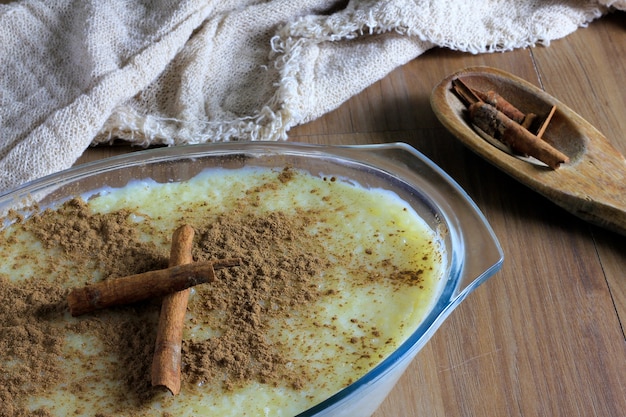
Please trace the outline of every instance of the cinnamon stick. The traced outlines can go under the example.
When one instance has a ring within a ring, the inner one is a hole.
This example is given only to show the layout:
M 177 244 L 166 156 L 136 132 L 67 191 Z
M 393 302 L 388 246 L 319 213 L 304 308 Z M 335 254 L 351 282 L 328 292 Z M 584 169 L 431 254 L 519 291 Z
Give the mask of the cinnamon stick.
M 542 123 L 542 124 L 539 129 L 537 135 L 538 138 L 542 138 L 543 135 L 549 123 L 554 115 L 556 111 L 556 106 L 552 106 L 550 111 Z
M 470 87 L 462 80 L 458 78 L 451 81 L 454 90 L 464 103 L 468 107 L 477 102 L 484 102 L 491 105 L 503 113 L 508 117 L 521 125 L 530 131 L 531 127 L 538 115 L 531 113 L 525 114 L 520 110 L 499 94 L 492 90 L 484 92 Z M 550 116 L 544 121 L 543 126 L 547 126 Z M 544 132 L 536 135 L 540 138 Z
M 182 339 L 183 335 L 184 320 L 187 308 L 190 288 L 167 295 L 163 299 L 159 319 L 154 354 L 151 371 L 151 380 L 152 386 L 165 386 L 174 396 L 180 392 L 181 384 Z M 169 266 L 185 265 L 193 262 L 192 252 L 194 229 L 187 224 L 176 229 L 172 237 Z
M 484 102 L 491 105 L 503 113 L 509 118 L 514 121 L 520 124 L 524 122 L 526 115 L 505 99 L 494 91 L 490 90 L 491 91 L 484 92 L 476 90 L 472 90 L 474 94 L 478 97 Z
M 536 119 L 537 119 L 537 115 L 533 113 L 529 113 L 525 115 L 524 119 L 521 124 L 521 126 L 530 131 L 531 131 L 532 126 Z M 539 138 L 541 138 L 540 134 L 535 135 Z
M 452 80 L 452 85 L 453 89 L 462 101 L 464 102 L 465 106 L 469 107 L 472 104 L 482 101 L 477 95 L 475 90 L 472 89 L 460 79 L 456 78 L 457 79 Z
M 548 143 L 542 140 L 511 119 L 491 105 L 483 102 L 473 103 L 469 108 L 470 118 L 474 124 L 488 135 L 508 145 L 515 151 L 524 154 L 532 156 L 554 169 L 558 168 L 561 164 L 569 161 L 569 158 Z
M 156 297 L 162 296 L 214 280 L 214 269 L 226 268 L 240 265 L 240 258 L 231 258 L 223 260 L 200 262 L 172 267 L 160 270 L 152 271 L 120 278 L 103 281 L 83 287 L 74 289 L 67 295 L 67 300 L 72 316 L 77 316 L 100 309 L 114 306 L 128 304 Z

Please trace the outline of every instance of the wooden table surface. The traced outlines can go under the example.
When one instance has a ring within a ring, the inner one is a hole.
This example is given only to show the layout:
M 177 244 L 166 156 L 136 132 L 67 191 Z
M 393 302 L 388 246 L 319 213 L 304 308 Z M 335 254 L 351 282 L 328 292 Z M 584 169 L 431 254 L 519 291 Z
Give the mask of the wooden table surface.
M 322 118 L 290 130 L 290 141 L 330 144 L 358 144 L 402 141 L 413 145 L 449 173 L 469 193 L 491 223 L 506 255 L 503 268 L 467 298 L 452 314 L 423 349 L 374 417 L 451 416 L 626 416 L 626 237 L 585 223 L 504 174 L 468 150 L 438 122 L 428 102 L 432 88 L 446 76 L 467 66 L 486 65 L 509 71 L 545 89 L 597 127 L 622 153 L 626 154 L 626 13 L 621 12 L 602 18 L 568 36 L 549 45 L 502 53 L 473 55 L 435 48 L 398 69 Z M 80 158 L 79 163 L 129 151 L 125 146 L 91 148 Z

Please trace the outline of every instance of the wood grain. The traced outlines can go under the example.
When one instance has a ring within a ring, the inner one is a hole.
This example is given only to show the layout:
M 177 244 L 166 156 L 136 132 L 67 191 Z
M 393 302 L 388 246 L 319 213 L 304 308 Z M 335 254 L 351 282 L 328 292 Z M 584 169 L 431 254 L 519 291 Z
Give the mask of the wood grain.
M 431 96 L 432 109 L 444 126 L 463 144 L 501 170 L 571 213 L 591 223 L 599 225 L 626 236 L 626 160 L 596 128 L 561 101 L 522 79 L 496 68 L 483 66 L 464 69 L 451 74 L 435 87 Z M 470 98 L 474 104 L 468 107 L 468 103 L 460 100 L 453 83 L 459 80 L 470 91 L 499 91 L 525 112 L 545 117 L 549 114 L 553 116 L 542 140 L 505 116 L 496 119 L 497 109 L 483 103 L 474 103 L 479 99 Z M 508 133 L 521 145 L 520 138 L 535 142 L 536 146 L 518 147 L 516 151 L 535 157 L 553 168 L 541 167 L 527 158 L 515 157 L 511 151 L 504 151 L 493 144 L 498 142 L 493 136 L 502 134 L 502 142 Z M 472 123 L 492 137 L 490 141 L 478 134 Z M 478 116 L 486 116 L 479 120 L 467 121 Z
M 429 98 L 433 87 L 444 77 L 464 67 L 486 65 L 508 71 L 548 91 L 598 128 L 621 153 L 626 153 L 626 89 L 623 82 L 626 71 L 626 13 L 614 13 L 552 44 L 504 53 L 472 55 L 436 48 L 399 68 L 335 110 L 310 123 L 291 129 L 291 141 L 344 144 L 404 141 L 416 147 L 455 178 L 482 209 L 500 240 L 505 253 L 504 268 L 466 299 L 426 345 L 374 417 L 525 416 L 623 416 L 626 409 L 626 340 L 623 328 L 626 321 L 626 238 L 583 222 L 516 181 L 471 152 L 440 125 L 430 107 Z M 88 150 L 79 163 L 129 151 L 123 147 L 103 147 Z

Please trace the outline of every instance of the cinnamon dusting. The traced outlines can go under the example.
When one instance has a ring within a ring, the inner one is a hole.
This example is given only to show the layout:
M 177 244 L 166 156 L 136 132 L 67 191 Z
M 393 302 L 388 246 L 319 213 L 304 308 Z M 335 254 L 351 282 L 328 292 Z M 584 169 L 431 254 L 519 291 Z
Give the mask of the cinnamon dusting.
M 299 390 L 305 383 L 304 369 L 287 367 L 288 360 L 265 337 L 269 320 L 320 297 L 315 284 L 324 265 L 318 256 L 324 248 L 311 249 L 302 230 L 310 219 L 305 215 L 301 217 L 288 216 L 279 212 L 260 217 L 241 213 L 235 210 L 206 225 L 198 225 L 198 246 L 193 257 L 199 261 L 221 259 L 225 253 L 246 260 L 237 271 L 223 271 L 223 278 L 212 284 L 196 288 L 197 294 L 192 300 L 203 300 L 190 306 L 198 322 L 203 321 L 223 334 L 218 337 L 199 341 L 187 340 L 183 341 L 183 379 L 193 384 L 205 383 L 225 373 L 224 386 L 228 390 L 253 380 L 274 385 L 287 385 Z M 8 357 L 27 362 L 19 371 L 1 372 L 0 415 L 20 416 L 29 414 L 23 409 L 15 411 L 16 399 L 42 394 L 46 386 L 70 376 L 63 373 L 60 348 L 67 331 L 94 335 L 118 355 L 124 355 L 120 362 L 125 363 L 118 372 L 142 402 L 152 397 L 149 387 L 149 360 L 155 334 L 158 306 L 154 303 L 121 309 L 135 309 L 142 317 L 149 316 L 144 326 L 138 321 L 120 320 L 120 315 L 106 321 L 97 316 L 57 327 L 47 321 L 42 313 L 50 310 L 58 320 L 68 308 L 65 299 L 68 292 L 66 282 L 49 283 L 37 276 L 27 282 L 11 283 L 5 277 L 1 282 L 0 319 L 3 324 L 0 336 L 0 348 Z M 153 244 L 141 242 L 126 209 L 107 214 L 92 214 L 83 200 L 73 199 L 56 210 L 46 210 L 25 221 L 21 227 L 35 234 L 45 248 L 59 248 L 82 273 L 95 263 L 107 279 L 163 267 L 167 262 L 162 251 Z M 218 322 L 210 313 L 217 312 L 222 319 Z M 72 390 L 80 391 L 80 384 L 76 384 Z M 13 305 L 17 300 L 22 309 Z
M 16 271 L 25 265 L 34 268 L 33 276 L 12 281 L 0 274 L 0 416 L 48 415 L 44 408 L 29 413 L 25 405 L 28 398 L 45 394 L 48 387 L 67 382 L 69 392 L 79 397 L 91 394 L 80 376 L 80 369 L 66 369 L 62 358 L 69 353 L 63 342 L 69 332 L 98 339 L 112 359 L 101 362 L 112 379 L 120 382 L 124 396 L 108 398 L 110 408 L 128 416 L 145 416 L 142 406 L 149 403 L 162 393 L 151 386 L 150 369 L 156 335 L 160 300 L 151 300 L 135 305 L 97 312 L 81 319 L 70 318 L 65 300 L 70 288 L 78 283 L 112 279 L 167 267 L 169 239 L 175 224 L 165 231 L 133 219 L 147 216 L 135 210 L 123 209 L 108 213 L 94 213 L 84 201 L 74 198 L 55 210 L 44 210 L 28 218 L 14 216 L 18 227 L 35 236 L 49 255 L 45 262 L 41 262 L 41 255 L 24 252 L 23 259 L 14 259 Z M 280 338 L 269 337 L 272 322 L 281 317 L 292 317 L 325 297 L 342 297 L 341 289 L 323 287 L 323 275 L 331 263 L 322 239 L 313 238 L 309 229 L 312 224 L 324 222 L 324 212 L 297 208 L 292 211 L 253 211 L 266 192 L 280 189 L 294 178 L 293 171 L 286 169 L 277 173 L 275 180 L 249 189 L 232 210 L 216 214 L 205 202 L 177 209 L 178 224 L 191 223 L 196 231 L 193 258 L 200 262 L 235 257 L 243 260 L 239 268 L 220 270 L 216 281 L 194 288 L 189 299 L 189 309 L 194 321 L 186 321 L 182 352 L 183 390 L 233 390 L 252 382 L 303 390 L 317 370 L 288 357 Z M 354 332 L 339 329 L 334 316 L 332 321 L 312 324 L 334 334 L 353 350 L 357 369 L 376 364 L 381 358 L 374 354 L 373 340 L 382 336 L 379 329 L 353 318 Z M 403 285 L 421 286 L 424 270 L 393 269 L 390 259 L 368 268 L 353 264 L 354 253 L 332 253 L 334 263 L 350 268 L 361 268 L 359 275 L 365 277 L 363 285 L 383 279 L 399 289 Z M 0 234 L 0 256 L 6 259 L 4 246 L 19 244 L 15 236 Z M 71 348 L 69 354 L 84 358 L 86 367 L 93 366 L 93 357 Z M 195 327 L 212 329 L 213 337 L 193 337 Z M 333 231 L 326 226 L 314 232 L 322 238 L 331 238 Z M 297 340 L 307 336 L 296 334 L 288 326 L 280 331 Z M 378 249 L 369 246 L 364 252 L 370 258 Z M 392 274 L 379 274 L 379 269 L 392 267 Z M 346 207 L 328 206 L 328 210 L 343 211 Z M 394 340 L 388 339 L 382 343 L 393 344 Z M 334 176 L 327 184 L 336 183 Z
M 325 265 L 319 256 L 323 253 L 323 248 L 312 246 L 305 229 L 311 218 L 304 213 L 300 216 L 288 216 L 283 213 L 276 212 L 260 217 L 233 211 L 218 218 L 199 233 L 199 248 L 193 257 L 199 260 L 226 255 L 242 258 L 243 264 L 235 271 L 224 271 L 224 279 L 196 289 L 202 302 L 194 305 L 192 310 L 198 322 L 217 331 L 221 336 L 199 341 L 187 340 L 183 343 L 184 362 L 183 371 L 185 378 L 196 384 L 204 384 L 219 378 L 221 374 L 226 374 L 224 385 L 228 390 L 252 380 L 277 385 L 285 382 L 293 387 L 301 386 L 305 370 L 286 367 L 289 360 L 281 354 L 278 346 L 274 346 L 267 338 L 268 325 L 273 318 L 288 314 L 299 306 L 314 302 L 320 295 L 317 289 L 317 282 Z

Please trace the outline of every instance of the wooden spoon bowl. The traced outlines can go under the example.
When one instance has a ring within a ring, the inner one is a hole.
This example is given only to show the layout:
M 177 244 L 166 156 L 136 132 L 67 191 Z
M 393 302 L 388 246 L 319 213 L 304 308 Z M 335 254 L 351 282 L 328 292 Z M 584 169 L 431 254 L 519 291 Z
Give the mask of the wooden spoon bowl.
M 440 122 L 463 143 L 479 155 L 514 178 L 580 218 L 626 236 L 626 160 L 595 127 L 555 98 L 526 81 L 506 72 L 491 67 L 472 67 L 460 71 L 445 78 L 434 89 L 431 96 L 431 105 Z M 546 116 L 555 105 L 556 110 L 542 138 L 569 157 L 570 161 L 556 170 L 506 151 L 483 138 L 468 121 L 465 105 L 453 90 L 452 81 L 460 78 L 470 88 L 483 91 L 493 90 L 524 113 L 533 113 L 541 117 Z

